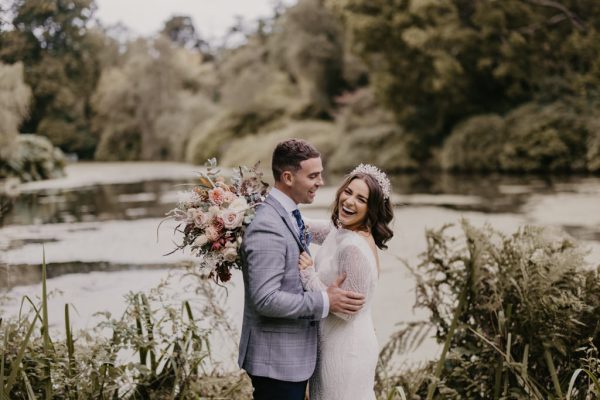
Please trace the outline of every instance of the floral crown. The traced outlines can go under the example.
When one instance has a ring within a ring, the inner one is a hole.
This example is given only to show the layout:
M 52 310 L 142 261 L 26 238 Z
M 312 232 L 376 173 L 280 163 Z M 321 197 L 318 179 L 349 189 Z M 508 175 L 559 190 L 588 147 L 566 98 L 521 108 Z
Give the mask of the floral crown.
M 387 176 L 387 175 L 378 168 L 370 164 L 362 164 L 362 163 L 354 169 L 350 174 L 351 175 L 360 173 L 369 175 L 373 177 L 378 183 L 384 195 L 385 200 L 390 198 L 391 186 L 390 181 Z

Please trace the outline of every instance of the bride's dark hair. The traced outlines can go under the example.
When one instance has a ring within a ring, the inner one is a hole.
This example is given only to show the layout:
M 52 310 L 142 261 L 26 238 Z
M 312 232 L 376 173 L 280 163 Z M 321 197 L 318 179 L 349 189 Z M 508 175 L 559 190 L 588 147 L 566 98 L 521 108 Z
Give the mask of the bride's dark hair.
M 356 173 L 347 176 L 337 191 L 333 205 L 333 209 L 331 219 L 335 226 L 339 227 L 339 200 L 341 195 L 350 183 L 355 179 L 361 179 L 366 183 L 369 189 L 369 195 L 367 201 L 367 212 L 362 227 L 371 231 L 375 242 L 378 248 L 383 249 L 387 249 L 386 243 L 393 237 L 393 232 L 389 225 L 393 218 L 393 209 L 389 198 L 386 199 L 380 186 L 374 177 L 368 174 L 362 173 Z

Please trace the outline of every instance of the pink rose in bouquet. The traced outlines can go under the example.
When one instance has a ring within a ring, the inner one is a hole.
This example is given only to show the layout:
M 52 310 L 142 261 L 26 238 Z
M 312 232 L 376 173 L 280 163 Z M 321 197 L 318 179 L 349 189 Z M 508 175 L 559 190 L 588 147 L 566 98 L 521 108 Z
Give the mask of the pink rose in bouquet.
M 219 229 L 213 225 L 211 225 L 206 228 L 205 233 L 206 236 L 209 242 L 215 242 L 219 240 L 221 236 L 220 233 Z
M 224 196 L 223 194 L 224 203 L 230 204 L 233 202 L 238 198 L 233 192 L 229 191 L 225 191 Z
M 215 188 L 209 191 L 208 193 L 209 199 L 211 203 L 217 205 L 221 205 L 225 200 L 226 193 L 224 189 L 220 187 L 215 187 Z
M 206 215 L 202 210 L 196 209 L 195 213 L 194 214 L 193 221 L 197 227 L 201 228 L 205 225 L 206 225 L 208 219 Z
M 221 218 L 223 221 L 223 225 L 225 229 L 230 230 L 236 229 L 242 225 L 244 217 L 244 213 L 241 211 L 239 211 L 228 209 L 222 211 Z

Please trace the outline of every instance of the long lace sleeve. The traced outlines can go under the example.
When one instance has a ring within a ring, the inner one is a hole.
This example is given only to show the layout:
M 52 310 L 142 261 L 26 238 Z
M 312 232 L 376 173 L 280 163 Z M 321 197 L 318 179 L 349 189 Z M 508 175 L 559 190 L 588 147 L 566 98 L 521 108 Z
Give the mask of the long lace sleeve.
M 320 291 L 327 290 L 327 286 L 321 281 L 314 267 L 314 266 L 300 271 L 300 275 L 303 287 L 307 291 Z
M 368 259 L 362 250 L 355 244 L 348 244 L 339 249 L 336 256 L 340 275 L 345 272 L 346 278 L 341 286 L 342 289 L 359 293 L 369 296 L 373 277 L 372 267 Z M 353 320 L 358 313 L 353 315 L 334 313 L 337 316 L 347 321 Z
M 324 241 L 327 236 L 333 228 L 333 224 L 330 220 L 324 219 L 314 219 L 304 218 L 307 227 L 312 236 L 312 242 L 316 244 L 321 245 Z

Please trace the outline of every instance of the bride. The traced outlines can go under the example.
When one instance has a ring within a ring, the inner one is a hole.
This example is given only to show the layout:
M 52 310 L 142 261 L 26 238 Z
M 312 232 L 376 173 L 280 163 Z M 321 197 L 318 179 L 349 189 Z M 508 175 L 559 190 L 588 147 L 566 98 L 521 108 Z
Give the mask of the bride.
M 342 289 L 363 293 L 366 297 L 365 306 L 357 313 L 351 316 L 344 314 L 331 314 L 321 322 L 318 364 L 310 383 L 310 400 L 375 400 L 374 379 L 379 349 L 371 316 L 371 306 L 379 272 L 379 260 L 376 248 L 387 249 L 386 243 L 394 235 L 388 224 L 393 220 L 393 211 L 390 202 L 390 182 L 386 175 L 374 166 L 361 164 L 350 173 L 337 191 L 330 223 L 309 222 L 309 229 L 313 236 L 313 241 L 322 245 L 313 262 L 306 252 L 300 256 L 299 266 L 303 287 L 310 292 L 323 290 L 336 281 L 340 274 L 345 275 L 345 279 L 341 285 Z

